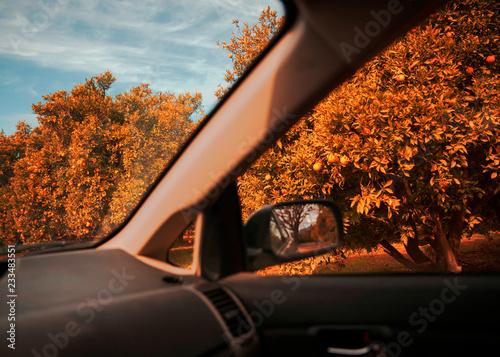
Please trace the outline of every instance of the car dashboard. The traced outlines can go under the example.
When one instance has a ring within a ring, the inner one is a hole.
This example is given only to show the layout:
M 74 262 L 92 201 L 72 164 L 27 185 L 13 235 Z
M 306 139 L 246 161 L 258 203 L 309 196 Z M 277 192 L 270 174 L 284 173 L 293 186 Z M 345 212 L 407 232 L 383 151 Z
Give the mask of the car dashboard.
M 48 254 L 25 257 L 16 266 L 17 283 L 16 316 L 16 355 L 101 356 L 119 355 L 136 356 L 211 356 L 247 355 L 259 353 L 259 341 L 255 329 L 248 319 L 248 314 L 239 300 L 227 288 L 192 276 L 173 276 L 150 266 L 121 250 L 82 250 L 61 254 Z M 2 295 L 6 296 L 8 291 L 2 291 Z M 5 273 L 0 280 L 7 279 Z M 7 284 L 1 283 L 4 290 Z

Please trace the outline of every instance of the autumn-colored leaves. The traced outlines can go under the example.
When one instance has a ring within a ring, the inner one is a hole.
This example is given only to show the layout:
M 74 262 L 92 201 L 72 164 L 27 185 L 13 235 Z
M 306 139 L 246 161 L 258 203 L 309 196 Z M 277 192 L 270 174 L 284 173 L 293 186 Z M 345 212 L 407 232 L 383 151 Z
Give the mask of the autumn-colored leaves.
M 436 255 L 435 263 L 445 270 L 443 248 L 434 236 L 443 233 L 456 247 L 463 232 L 487 232 L 495 221 L 487 201 L 499 190 L 500 78 L 497 57 L 499 43 L 500 5 L 491 1 L 464 0 L 461 4 L 452 3 L 381 53 L 314 108 L 237 181 L 245 216 L 268 203 L 299 198 L 321 197 L 335 200 L 345 211 L 347 246 L 353 248 L 377 246 L 381 241 L 426 244 Z M 8 242 L 61 238 L 61 233 L 80 238 L 105 234 L 122 221 L 193 127 L 191 115 L 199 109 L 200 99 L 197 95 L 152 94 L 146 84 L 112 98 L 105 94 L 114 79 L 106 72 L 67 93 L 61 91 L 44 97 L 44 102 L 33 105 L 41 125 L 34 130 L 21 126 L 13 137 L 1 136 L 0 204 L 2 208 L 1 229 Z M 234 82 L 280 28 L 283 20 L 269 8 L 264 10 L 258 24 L 237 26 L 238 32 L 230 41 L 218 44 L 228 52 L 232 65 L 225 78 L 228 85 Z M 217 95 L 222 96 L 226 89 L 220 86 Z
M 451 28 L 453 28 L 449 24 L 441 24 L 439 23 L 441 19 L 437 14 L 432 14 L 430 19 L 433 19 L 434 26 L 438 27 L 433 31 L 445 30 L 441 32 L 443 37 L 446 39 L 449 46 L 455 46 L 457 45 L 467 47 L 470 42 L 477 44 L 480 40 L 478 36 L 475 36 L 474 31 L 472 33 L 466 30 L 462 30 L 458 36 Z M 496 59 L 495 55 L 486 52 L 480 53 L 474 51 L 468 50 L 470 56 L 467 60 L 468 63 L 474 62 L 477 67 L 485 64 L 490 65 L 494 63 Z M 394 79 L 398 82 L 404 82 L 407 77 L 403 74 L 399 73 L 394 75 Z M 469 65 L 465 67 L 465 73 L 472 76 L 476 67 Z M 420 36 L 416 31 L 425 31 L 425 29 L 419 28 L 414 28 L 410 30 L 410 34 L 416 34 L 416 36 Z M 490 39 L 486 37 L 485 42 L 490 43 Z M 458 21 L 457 19 L 449 18 L 454 22 Z M 459 65 L 463 65 L 463 62 L 459 61 Z M 471 18 L 466 21 L 471 23 Z M 492 16 L 491 12 L 488 16 Z M 444 27 L 440 28 L 440 24 Z
M 273 37 L 279 30 L 283 23 L 284 19 L 277 16 L 277 12 L 268 7 L 262 11 L 261 15 L 258 23 L 250 27 L 248 23 L 244 23 L 241 27 L 238 20 L 232 20 L 236 27 L 237 34 L 233 33 L 233 38 L 229 41 L 217 42 L 216 44 L 222 49 L 230 53 L 228 55 L 232 62 L 232 69 L 227 70 L 224 81 L 230 85 L 235 81 L 267 45 L 269 39 Z M 220 85 L 215 92 L 216 97 L 220 99 L 228 89 Z
M 383 239 L 389 242 L 424 240 L 432 243 L 429 249 L 434 249 L 436 269 L 454 270 L 453 263 L 442 256 L 444 250 L 435 239 L 434 232 L 444 229 L 451 244 L 455 248 L 464 232 L 487 232 L 496 221 L 487 207 L 487 199 L 500 189 L 498 179 L 500 156 L 498 152 L 500 132 L 500 76 L 495 55 L 498 51 L 500 19 L 500 6 L 487 1 L 466 1 L 450 4 L 371 61 L 350 80 L 334 91 L 306 116 L 238 181 L 245 214 L 271 202 L 301 198 L 322 197 L 332 199 L 344 207 L 347 230 L 346 245 L 352 248 L 373 248 Z M 455 233 L 456 227 L 462 227 L 459 233 Z
M 192 115 L 200 110 L 201 95 L 161 93 L 153 93 L 146 84 L 111 98 L 106 93 L 114 81 L 112 73 L 106 72 L 78 85 L 70 92 L 60 91 L 43 97 L 44 101 L 33 104 L 33 111 L 37 114 L 39 125 L 34 130 L 20 122 L 17 132 L 11 136 L 0 135 L 0 157 L 3 174 L 0 184 L 0 236 L 4 244 L 41 242 L 61 239 L 65 240 L 103 237 L 122 222 L 194 127 Z

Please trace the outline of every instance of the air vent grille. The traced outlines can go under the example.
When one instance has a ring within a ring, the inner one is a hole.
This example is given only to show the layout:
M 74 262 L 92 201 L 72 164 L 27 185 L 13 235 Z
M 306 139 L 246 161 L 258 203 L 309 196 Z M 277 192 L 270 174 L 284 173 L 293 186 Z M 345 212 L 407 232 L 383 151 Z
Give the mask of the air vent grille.
M 221 288 L 217 288 L 215 289 L 204 292 L 205 296 L 209 299 L 219 312 L 231 333 L 234 337 L 238 337 L 247 333 L 251 330 L 250 324 L 243 313 L 235 302 L 228 293 Z

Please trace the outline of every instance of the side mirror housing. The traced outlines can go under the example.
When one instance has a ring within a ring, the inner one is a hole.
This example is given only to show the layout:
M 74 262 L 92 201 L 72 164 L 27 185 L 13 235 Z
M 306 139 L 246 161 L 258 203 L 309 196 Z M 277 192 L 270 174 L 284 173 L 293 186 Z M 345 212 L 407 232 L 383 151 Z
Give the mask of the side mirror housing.
M 332 201 L 322 200 L 302 200 L 298 201 L 287 202 L 266 206 L 252 215 L 245 225 L 245 239 L 250 270 L 259 270 L 273 265 L 323 254 L 331 251 L 341 246 L 343 242 L 343 226 L 340 211 Z

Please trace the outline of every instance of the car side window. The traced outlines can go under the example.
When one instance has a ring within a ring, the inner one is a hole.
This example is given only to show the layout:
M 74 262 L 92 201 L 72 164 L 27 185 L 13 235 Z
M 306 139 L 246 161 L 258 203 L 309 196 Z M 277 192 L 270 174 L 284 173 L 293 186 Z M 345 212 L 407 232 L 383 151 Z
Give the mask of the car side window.
M 187 269 L 191 269 L 193 264 L 195 236 L 195 220 L 188 225 L 188 226 L 176 239 L 170 247 L 167 252 L 167 262 L 177 267 Z
M 454 272 L 475 273 L 500 271 L 500 140 L 500 65 L 497 57 L 499 36 L 500 4 L 480 0 L 474 1 L 465 0 L 448 4 L 394 43 L 365 65 L 350 79 L 326 97 L 258 160 L 238 181 L 243 213 L 245 218 L 264 205 L 297 199 L 323 198 L 335 201 L 343 210 L 345 226 L 345 245 L 343 249 L 325 255 L 266 269 L 262 274 L 398 273 L 419 272 Z

